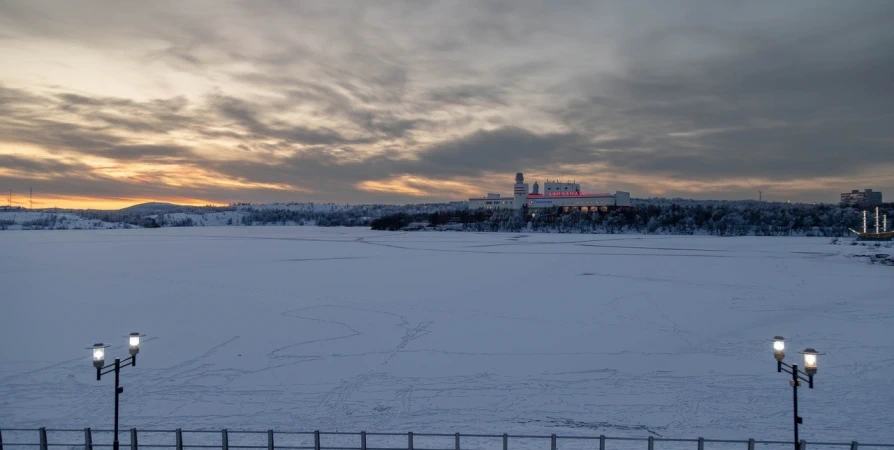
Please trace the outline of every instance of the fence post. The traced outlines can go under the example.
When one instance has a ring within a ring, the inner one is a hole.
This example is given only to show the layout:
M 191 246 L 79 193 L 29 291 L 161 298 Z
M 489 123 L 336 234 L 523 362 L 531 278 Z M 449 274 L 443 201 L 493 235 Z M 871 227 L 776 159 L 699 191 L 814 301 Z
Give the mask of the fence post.
M 267 431 L 268 437 L 268 450 L 274 450 L 274 434 L 272 429 L 271 429 Z
M 182 434 L 182 430 L 178 427 L 175 431 L 176 439 L 176 450 L 183 450 Z
M 605 435 L 600 435 L 599 440 L 599 450 L 605 450 L 605 443 L 606 439 Z
M 46 450 L 48 449 L 47 440 L 46 429 L 45 427 L 41 427 L 40 429 L 39 427 L 40 447 L 41 450 Z
M 698 450 L 704 450 L 704 438 L 700 437 L 698 439 Z
M 654 450 L 654 438 L 653 436 L 649 436 L 648 439 L 648 450 Z
M 228 442 L 228 430 L 223 428 L 222 433 L 221 440 L 222 446 L 222 450 L 228 450 L 229 445 Z
M 461 450 L 460 443 L 460 433 L 456 432 L 458 433 L 455 433 L 455 450 Z
M 131 450 L 138 450 L 138 444 L 137 429 L 135 428 L 131 428 L 130 432 Z
M 314 449 L 316 450 L 320 450 L 320 434 L 319 430 L 315 430 L 314 433 Z
M 408 432 L 408 450 L 413 450 L 414 448 L 413 436 L 413 432 Z
M 367 438 L 366 433 L 365 431 L 361 431 L 360 435 L 361 439 L 361 450 L 367 450 Z
M 753 438 L 748 440 L 748 450 L 755 450 L 755 441 Z
M 858 450 L 858 442 L 856 441 L 852 441 L 851 446 L 851 450 Z M 2 439 L 0 439 L 0 450 L 2 450 Z
M 557 450 L 557 438 L 556 434 L 552 434 L 551 437 L 551 450 Z
M 806 450 L 807 448 L 807 443 L 805 440 L 801 440 L 799 443 L 799 450 Z
M 92 435 L 91 428 L 87 427 L 89 428 L 85 428 L 85 450 L 93 450 L 92 437 Z
M 3 445 L 2 434 L 2 430 L 0 430 L 0 450 L 3 450 Z
M 508 450 L 508 435 L 509 434 L 505 433 L 503 435 L 503 450 Z

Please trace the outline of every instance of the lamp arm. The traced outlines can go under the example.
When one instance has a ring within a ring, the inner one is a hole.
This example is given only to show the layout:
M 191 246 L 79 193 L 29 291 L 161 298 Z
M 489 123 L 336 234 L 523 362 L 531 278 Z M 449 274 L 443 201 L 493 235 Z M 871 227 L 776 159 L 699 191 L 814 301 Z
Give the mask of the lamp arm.
M 114 372 L 115 368 L 115 364 L 111 363 L 97 370 L 97 380 L 99 380 L 103 374 L 104 375 Z M 131 366 L 135 366 L 135 355 L 134 355 L 127 358 L 120 363 L 119 368 L 124 367 Z

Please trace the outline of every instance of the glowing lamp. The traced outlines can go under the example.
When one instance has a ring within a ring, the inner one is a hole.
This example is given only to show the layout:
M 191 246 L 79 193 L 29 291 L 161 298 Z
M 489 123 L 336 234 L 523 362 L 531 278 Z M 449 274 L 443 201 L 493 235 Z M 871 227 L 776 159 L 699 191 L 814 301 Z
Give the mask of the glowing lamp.
M 774 355 L 778 362 L 784 360 L 785 339 L 781 336 L 774 336 L 773 343 Z
M 803 351 L 804 357 L 804 362 L 805 372 L 809 375 L 815 375 L 817 372 L 817 358 L 818 354 L 816 350 L 812 348 L 808 348 Z
M 132 356 L 135 356 L 139 352 L 140 340 L 140 334 L 136 332 L 132 332 L 129 336 L 129 351 Z
M 105 346 L 101 343 L 95 343 L 92 349 L 93 361 L 93 365 L 97 368 L 102 368 L 104 364 L 104 354 Z

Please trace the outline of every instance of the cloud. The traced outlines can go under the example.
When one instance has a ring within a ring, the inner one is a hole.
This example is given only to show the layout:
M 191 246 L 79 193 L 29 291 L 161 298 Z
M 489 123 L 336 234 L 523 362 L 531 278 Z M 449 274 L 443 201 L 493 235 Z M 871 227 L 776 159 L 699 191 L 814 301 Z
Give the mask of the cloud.
M 630 189 L 636 194 L 744 196 L 757 185 L 805 199 L 835 201 L 835 192 L 849 183 L 874 183 L 876 189 L 894 190 L 894 84 L 894 29 L 886 22 L 894 12 L 891 2 L 868 0 L 853 5 L 817 0 L 769 4 L 581 2 L 559 8 L 534 0 L 477 3 L 417 2 L 342 5 L 325 2 L 236 2 L 195 7 L 159 2 L 123 5 L 100 1 L 83 3 L 32 0 L 0 2 L 0 29 L 18 44 L 0 49 L 6 70 L 0 76 L 0 155 L 14 155 L 3 181 L 12 184 L 42 177 L 49 188 L 97 196 L 126 192 L 130 195 L 201 196 L 216 200 L 269 200 L 398 201 L 461 197 L 477 189 L 508 188 L 513 172 L 524 171 L 536 176 L 571 176 L 602 189 Z

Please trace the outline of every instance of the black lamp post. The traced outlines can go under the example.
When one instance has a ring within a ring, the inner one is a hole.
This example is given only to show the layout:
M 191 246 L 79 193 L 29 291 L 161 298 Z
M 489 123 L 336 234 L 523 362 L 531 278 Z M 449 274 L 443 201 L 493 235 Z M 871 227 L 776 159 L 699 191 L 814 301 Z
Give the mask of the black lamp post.
M 798 388 L 802 382 L 808 383 L 808 388 L 813 389 L 814 385 L 813 379 L 817 371 L 817 356 L 820 354 L 812 348 L 808 348 L 801 352 L 804 356 L 804 373 L 806 373 L 806 377 L 800 372 L 797 364 L 790 365 L 784 362 L 785 339 L 781 336 L 775 336 L 773 340 L 774 354 L 777 361 L 777 372 L 784 372 L 792 375 L 790 383 L 793 389 L 794 436 L 794 450 L 800 450 L 799 429 L 799 425 L 803 423 L 802 419 L 798 414 Z
M 140 340 L 141 335 L 135 332 L 128 335 L 130 357 L 122 361 L 117 357 L 112 364 L 104 365 L 105 357 L 105 350 L 108 346 L 101 343 L 94 344 L 92 348 L 93 360 L 93 364 L 96 369 L 96 378 L 98 382 L 102 376 L 113 372 L 115 373 L 115 398 L 114 421 L 114 433 L 113 450 L 119 450 L 118 430 L 119 428 L 119 396 L 123 391 L 123 387 L 120 386 L 120 378 L 119 376 L 121 367 L 135 366 L 136 360 L 136 356 L 139 352 Z

